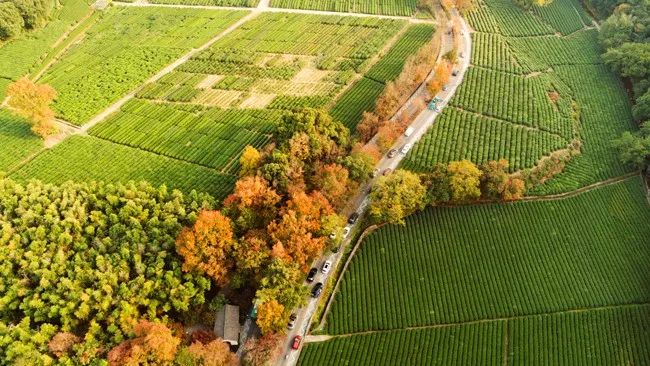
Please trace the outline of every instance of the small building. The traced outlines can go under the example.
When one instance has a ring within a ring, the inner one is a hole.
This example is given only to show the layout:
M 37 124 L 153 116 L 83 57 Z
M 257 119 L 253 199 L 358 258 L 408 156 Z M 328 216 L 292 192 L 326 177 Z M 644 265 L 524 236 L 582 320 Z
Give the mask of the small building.
M 218 312 L 217 311 L 214 328 L 214 333 L 232 346 L 238 346 L 239 342 L 240 329 L 239 318 L 239 307 L 237 306 L 225 304 Z

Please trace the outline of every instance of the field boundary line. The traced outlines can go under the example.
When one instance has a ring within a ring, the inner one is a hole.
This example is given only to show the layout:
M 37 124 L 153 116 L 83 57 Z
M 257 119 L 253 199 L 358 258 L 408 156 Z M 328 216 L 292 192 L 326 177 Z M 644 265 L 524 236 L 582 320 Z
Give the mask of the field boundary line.
M 521 201 L 547 201 L 558 200 L 573 197 L 601 187 L 607 186 L 619 183 L 627 180 L 637 175 L 639 172 L 632 172 L 621 176 L 611 178 L 601 181 L 585 186 L 573 191 L 556 194 L 540 196 L 526 196 L 521 199 Z
M 344 338 L 361 335 L 366 335 L 414 330 L 421 330 L 443 328 L 454 327 L 466 325 L 472 325 L 505 321 L 505 322 L 538 316 L 549 315 L 549 316 L 556 315 L 574 313 L 579 313 L 612 309 L 650 306 L 650 302 L 643 302 L 639 303 L 629 303 L 591 307 L 587 308 L 577 308 L 565 310 L 513 316 L 509 317 L 493 318 L 488 318 L 462 322 L 446 323 L 418 326 L 411 326 L 407 327 L 378 330 L 373 330 L 339 334 L 324 334 L 324 339 Z
M 437 24 L 436 20 L 420 19 L 410 16 L 402 16 L 348 12 L 340 12 L 304 9 L 286 8 L 278 8 L 269 6 L 265 7 L 248 7 L 226 6 L 204 5 L 168 4 L 146 3 L 131 3 L 119 1 L 113 1 L 114 5 L 126 7 L 157 7 L 178 8 L 195 9 L 218 10 L 234 10 L 255 11 L 267 13 L 276 13 L 299 14 L 311 15 L 352 17 L 403 20 L 416 24 Z
M 194 48 L 168 65 L 144 82 L 140 84 L 133 90 L 105 109 L 86 123 L 80 126 L 80 132 L 86 132 L 95 125 L 103 121 L 110 115 L 116 112 L 125 104 L 130 100 L 134 98 L 137 93 L 142 90 L 144 86 L 155 82 L 172 71 L 195 55 L 208 48 L 221 39 L 237 29 L 242 25 L 258 16 L 260 12 L 253 8 L 248 10 L 249 13 L 225 29 L 198 48 Z
M 49 149 L 45 147 L 41 147 L 40 149 L 32 153 L 21 160 L 21 161 L 17 162 L 11 166 L 4 173 L 4 177 L 9 177 L 13 174 L 15 173 L 38 156 Z
M 505 321 L 504 322 L 504 335 L 503 356 L 503 366 L 507 366 L 508 364 L 508 351 L 509 343 L 508 345 L 509 339 L 509 321 L 507 320 Z

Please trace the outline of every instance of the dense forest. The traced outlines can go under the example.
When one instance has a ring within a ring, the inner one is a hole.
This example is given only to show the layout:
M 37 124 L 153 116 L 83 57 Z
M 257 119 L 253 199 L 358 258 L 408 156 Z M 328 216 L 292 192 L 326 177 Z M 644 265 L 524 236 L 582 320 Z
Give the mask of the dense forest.
M 25 30 L 34 29 L 43 25 L 48 19 L 56 5 L 56 0 L 2 0 L 0 3 L 0 40 L 5 40 L 17 36 Z

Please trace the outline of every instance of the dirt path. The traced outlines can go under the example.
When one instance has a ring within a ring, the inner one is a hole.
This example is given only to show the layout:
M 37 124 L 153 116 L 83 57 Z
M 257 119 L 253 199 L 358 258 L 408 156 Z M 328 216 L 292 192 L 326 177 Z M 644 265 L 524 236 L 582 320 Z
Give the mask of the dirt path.
M 589 191 L 605 186 L 616 184 L 631 178 L 639 174 L 638 172 L 634 172 L 621 176 L 612 178 L 589 185 L 578 189 L 573 191 L 557 194 L 552 195 L 536 196 L 525 196 L 521 201 L 550 201 L 564 199 L 576 196 Z
M 584 308 L 577 308 L 552 312 L 535 313 L 508 317 L 491 318 L 462 322 L 448 323 L 428 325 L 397 328 L 381 330 L 374 330 L 332 335 L 324 335 L 314 336 L 313 342 L 325 341 L 337 338 L 343 338 L 361 335 L 367 335 L 400 331 L 446 328 L 467 325 L 472 325 L 523 319 L 529 317 L 543 315 L 554 315 L 585 312 L 603 310 L 639 306 L 650 305 L 650 303 L 646 302 L 644 303 L 629 303 L 600 306 Z

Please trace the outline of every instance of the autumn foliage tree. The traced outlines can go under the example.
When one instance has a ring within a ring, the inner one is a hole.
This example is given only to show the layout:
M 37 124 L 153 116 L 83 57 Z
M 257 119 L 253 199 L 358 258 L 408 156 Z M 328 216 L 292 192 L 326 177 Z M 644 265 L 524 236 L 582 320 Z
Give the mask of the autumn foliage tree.
M 32 125 L 31 130 L 37 135 L 44 138 L 57 132 L 57 129 L 54 123 L 54 113 L 49 106 L 56 97 L 56 91 L 48 85 L 36 85 L 26 77 L 23 77 L 8 86 L 6 92 L 8 98 L 8 106 L 18 115 L 28 120 Z
M 232 219 L 238 232 L 242 233 L 251 229 L 264 228 L 276 217 L 278 210 L 277 206 L 280 202 L 281 198 L 265 179 L 259 176 L 253 176 L 249 177 L 245 177 L 237 181 L 233 193 L 224 200 L 224 213 Z
M 434 70 L 434 74 L 433 78 L 429 81 L 427 85 L 427 89 L 430 95 L 435 95 L 441 91 L 444 85 L 448 83 L 451 76 L 452 70 L 452 64 L 447 60 L 443 60 L 437 64 Z
M 399 169 L 387 176 L 379 178 L 371 193 L 370 214 L 376 222 L 387 222 L 397 224 L 404 224 L 404 218 L 408 215 L 425 206 L 426 188 L 421 182 L 417 174 L 404 170 Z
M 245 353 L 241 363 L 245 366 L 263 366 L 271 364 L 281 355 L 284 338 L 283 334 L 278 333 L 268 333 L 257 339 L 250 339 L 245 345 Z
M 348 193 L 352 183 L 349 179 L 349 171 L 342 165 L 335 163 L 324 165 L 317 165 L 314 180 L 315 186 L 327 199 L 332 206 L 336 208 L 340 208 L 345 204 Z
M 218 211 L 202 211 L 192 228 L 184 228 L 176 240 L 177 251 L 184 258 L 183 271 L 195 271 L 206 274 L 217 283 L 223 285 L 227 283 L 233 263 L 232 254 L 234 243 L 233 233 L 230 220 Z
M 231 352 L 228 345 L 220 339 L 217 339 L 205 344 L 199 342 L 195 342 L 185 349 L 183 351 L 191 361 L 193 365 L 200 366 L 237 366 L 239 363 L 235 354 Z
M 275 299 L 271 299 L 264 302 L 258 306 L 256 322 L 263 334 L 272 333 L 283 331 L 286 324 L 285 307 L 276 300 Z
M 261 162 L 262 154 L 256 149 L 252 146 L 248 145 L 244 150 L 239 160 L 241 168 L 240 169 L 240 176 L 245 176 L 254 175 Z
M 450 162 L 448 166 L 448 170 L 450 177 L 449 181 L 452 199 L 458 202 L 469 201 L 477 199 L 481 197 L 480 185 L 480 181 L 482 174 L 475 164 L 467 160 L 462 160 L 460 161 Z
M 172 331 L 163 324 L 141 320 L 134 328 L 135 338 L 122 342 L 108 352 L 108 361 L 110 366 L 134 366 L 146 364 L 170 364 L 174 359 L 181 340 L 172 334 Z

